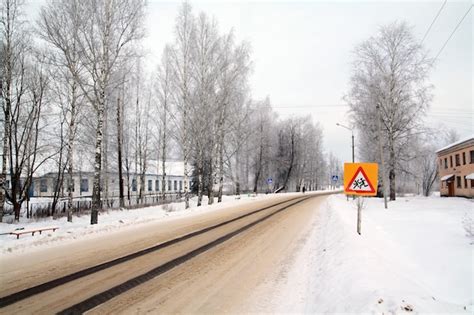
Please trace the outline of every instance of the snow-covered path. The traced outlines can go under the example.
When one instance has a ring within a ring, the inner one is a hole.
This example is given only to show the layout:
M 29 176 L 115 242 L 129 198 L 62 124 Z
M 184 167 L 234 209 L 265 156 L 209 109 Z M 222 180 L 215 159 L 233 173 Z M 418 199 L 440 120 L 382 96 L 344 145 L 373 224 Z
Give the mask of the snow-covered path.
M 409 311 L 428 313 L 473 313 L 473 247 L 474 241 L 473 200 L 459 198 L 421 197 L 400 197 L 394 202 L 390 202 L 388 210 L 383 209 L 383 200 L 367 197 L 362 222 L 362 236 L 356 234 L 356 212 L 355 201 L 346 199 L 343 195 L 331 196 L 314 219 L 312 232 L 303 240 L 304 244 L 295 256 L 286 273 L 280 274 L 271 282 L 262 287 L 258 295 L 262 296 L 271 289 L 274 293 L 271 299 L 256 301 L 259 309 L 287 313 L 358 313 L 362 312 L 391 313 Z
M 10 255 L 23 254 L 73 242 L 76 240 L 83 240 L 97 237 L 105 234 L 146 225 L 147 224 L 175 219 L 184 216 L 192 216 L 211 211 L 216 211 L 240 204 L 250 203 L 258 200 L 276 197 L 278 195 L 266 195 L 262 194 L 257 196 L 253 195 L 243 195 L 237 199 L 235 196 L 223 196 L 223 202 L 211 205 L 207 205 L 207 198 L 204 196 L 203 206 L 196 207 L 197 198 L 193 198 L 190 203 L 191 207 L 185 210 L 183 202 L 174 203 L 165 205 L 126 210 L 106 210 L 99 213 L 99 224 L 95 225 L 90 225 L 90 215 L 84 214 L 79 217 L 73 216 L 73 223 L 67 222 L 67 217 L 62 217 L 55 220 L 50 218 L 34 219 L 21 218 L 19 223 L 12 224 L 0 223 L 0 233 L 7 233 L 19 228 L 31 229 L 48 226 L 59 226 L 59 231 L 33 235 L 29 234 L 22 235 L 18 240 L 15 235 L 0 235 L 0 252 L 3 255 Z

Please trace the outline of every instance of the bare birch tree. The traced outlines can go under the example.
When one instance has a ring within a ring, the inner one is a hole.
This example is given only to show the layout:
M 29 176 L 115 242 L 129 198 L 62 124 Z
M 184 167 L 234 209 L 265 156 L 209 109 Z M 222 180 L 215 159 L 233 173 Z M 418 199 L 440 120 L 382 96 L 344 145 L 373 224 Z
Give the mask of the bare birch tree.
M 184 178 L 184 190 L 185 208 L 189 208 L 189 167 L 192 141 L 191 141 L 189 113 L 191 100 L 192 80 L 191 76 L 192 66 L 191 61 L 192 55 L 192 41 L 195 34 L 195 21 L 190 4 L 185 1 L 180 8 L 176 21 L 175 32 L 176 40 L 171 55 L 175 76 L 175 105 L 179 114 L 179 133 L 180 143 L 182 147 L 184 168 L 183 172 Z
M 13 204 L 15 221 L 19 221 L 21 205 L 28 197 L 28 191 L 32 182 L 33 175 L 37 170 L 50 156 L 46 155 L 45 144 L 41 142 L 40 134 L 43 127 L 42 112 L 46 102 L 46 96 L 48 88 L 48 80 L 45 74 L 42 54 L 34 50 L 31 44 L 28 26 L 21 18 L 23 6 L 22 1 L 4 0 L 1 7 L 2 61 L 2 108 L 5 119 L 2 168 L 2 181 L 5 182 L 7 168 L 10 175 L 11 189 L 2 188 L 7 200 Z M 3 216 L 3 210 L 4 200 L 0 200 L 1 205 L 0 216 Z M 0 199 L 4 199 L 1 194 Z
M 397 162 L 400 158 L 403 146 L 416 133 L 422 123 L 420 119 L 431 101 L 430 87 L 427 83 L 428 74 L 432 64 L 422 47 L 415 39 L 410 28 L 404 23 L 393 23 L 387 26 L 381 27 L 377 34 L 356 47 L 351 80 L 351 87 L 345 99 L 349 103 L 352 118 L 356 127 L 363 133 L 382 137 L 388 157 L 388 169 L 390 193 L 390 200 L 396 200 L 396 184 Z M 375 127 L 377 107 L 380 109 L 382 125 L 382 134 L 378 135 Z

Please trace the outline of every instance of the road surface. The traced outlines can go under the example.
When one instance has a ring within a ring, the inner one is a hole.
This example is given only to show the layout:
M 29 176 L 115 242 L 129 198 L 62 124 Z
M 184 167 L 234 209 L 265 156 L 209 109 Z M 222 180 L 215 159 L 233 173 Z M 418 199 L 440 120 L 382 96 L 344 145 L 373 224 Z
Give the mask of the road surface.
M 144 227 L 108 234 L 95 239 L 52 248 L 26 256 L 16 256 L 1 260 L 0 283 L 0 314 L 28 313 L 43 314 L 59 313 L 122 314 L 137 313 L 217 313 L 228 312 L 233 313 L 251 310 L 245 302 L 250 300 L 255 288 L 276 275 L 284 268 L 310 228 L 319 206 L 326 196 L 308 193 L 299 195 L 282 195 L 244 205 L 237 205 L 221 210 L 188 217 L 184 216 L 171 222 L 148 224 Z

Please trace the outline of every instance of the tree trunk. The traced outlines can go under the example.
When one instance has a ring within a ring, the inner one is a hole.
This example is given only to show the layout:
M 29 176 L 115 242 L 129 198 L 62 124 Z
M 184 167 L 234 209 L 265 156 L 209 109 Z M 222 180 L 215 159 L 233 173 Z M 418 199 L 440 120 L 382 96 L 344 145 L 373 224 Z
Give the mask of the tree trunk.
M 166 167 L 165 156 L 162 156 L 162 186 L 161 184 L 162 192 L 162 200 L 165 201 L 166 199 Z M 165 149 L 162 150 L 165 151 Z
M 21 207 L 21 203 L 17 202 L 15 202 L 13 203 L 14 211 L 14 220 L 17 222 L 19 222 L 20 213 Z
M 2 163 L 2 167 L 0 177 L 0 222 L 4 221 L 3 220 L 4 209 L 5 199 L 5 191 L 7 190 L 6 181 L 7 166 L 8 146 L 8 140 L 10 136 L 10 111 L 11 105 L 9 100 L 7 97 L 3 98 L 4 93 L 2 80 L 0 80 L 0 93 L 2 100 L 4 104 L 4 112 L 5 116 L 4 129 L 3 148 Z M 7 93 L 9 92 L 7 89 Z
M 63 129 L 63 122 L 61 122 L 60 127 L 60 143 L 58 167 L 58 172 L 54 186 L 53 197 L 51 209 L 51 215 L 56 218 L 56 208 L 57 204 L 60 194 L 60 190 L 62 186 L 62 173 L 64 172 L 63 163 L 63 146 L 64 142 Z
M 162 141 L 161 139 L 162 145 L 162 196 L 163 202 L 166 198 L 166 190 L 165 192 L 166 186 L 166 159 L 167 157 L 166 152 L 167 148 L 166 144 L 167 138 L 166 140 L 167 135 L 167 131 L 166 130 L 167 126 L 166 117 L 166 112 L 167 110 L 166 103 L 165 101 L 164 116 L 163 122 Z
M 394 143 L 393 139 L 390 138 L 389 143 L 390 146 L 389 151 L 390 149 L 389 156 L 390 161 L 389 164 L 389 175 L 390 195 L 390 200 L 396 200 L 396 185 L 395 178 L 396 180 L 395 167 L 395 162 L 396 157 L 395 152 Z
M 103 202 L 102 206 L 104 206 L 104 202 L 106 208 L 109 207 L 109 192 L 108 169 L 108 124 L 108 111 L 104 104 L 104 110 L 103 133 L 103 165 L 102 170 L 103 174 L 102 183 L 103 187 L 102 188 L 104 193 L 102 198 Z
M 103 124 L 105 101 L 105 93 L 103 90 L 98 106 L 98 110 L 97 117 L 98 119 L 96 133 L 95 156 L 94 173 L 93 190 L 92 199 L 91 220 L 91 224 L 98 224 L 98 211 L 102 208 L 101 199 L 101 194 L 100 190 L 101 186 L 100 179 L 101 181 L 101 157 L 102 151 L 103 129 Z
M 254 181 L 254 185 L 253 192 L 256 193 L 257 193 L 258 189 L 258 184 L 260 177 L 262 168 L 263 150 L 263 143 L 260 144 L 259 153 L 259 157 L 256 172 Z
M 130 206 L 131 202 L 131 198 L 130 183 L 130 166 L 129 161 L 127 156 L 125 160 L 126 165 L 126 169 L 127 183 L 127 198 L 129 206 Z
M 283 185 L 284 189 L 287 189 L 287 185 L 291 174 L 294 162 L 295 154 L 295 138 L 294 140 L 295 135 L 293 130 L 292 129 L 291 140 L 291 145 L 290 160 L 290 164 L 284 180 Z
M 203 153 L 202 148 L 201 148 L 198 153 L 197 171 L 198 175 L 198 197 L 197 206 L 201 206 L 202 204 L 203 190 L 204 187 L 203 184 Z
M 218 169 L 219 175 L 219 180 L 218 199 L 218 203 L 222 202 L 223 187 L 224 173 L 224 169 L 223 171 L 224 166 L 224 162 L 223 159 L 224 159 L 223 155 L 224 147 L 223 140 L 223 136 L 221 136 L 221 142 L 219 146 L 219 162 L 218 160 L 219 165 Z
M 184 164 L 183 168 L 184 182 L 184 193 L 185 205 L 185 209 L 188 209 L 190 205 L 189 204 L 189 186 L 188 164 L 189 152 L 188 143 L 187 117 L 187 113 L 186 108 L 183 113 L 183 136 L 184 142 L 183 146 Z M 188 106 L 186 104 L 187 102 L 186 97 L 184 97 L 184 103 L 183 101 L 184 106 Z M 185 83 L 185 90 L 187 89 Z
M 124 194 L 122 166 L 122 138 L 123 130 L 122 125 L 121 110 L 120 97 L 118 97 L 117 102 L 117 145 L 118 161 L 119 191 L 119 204 L 120 208 L 124 208 Z
M 198 167 L 198 195 L 197 206 L 201 206 L 202 205 L 203 191 L 203 174 L 202 167 Z
M 235 192 L 237 196 L 240 196 L 240 164 L 239 166 L 240 158 L 240 150 L 236 152 L 236 171 L 235 182 L 236 192 Z
M 209 162 L 209 170 L 207 176 L 208 174 L 208 205 L 212 205 L 214 201 L 214 188 L 213 190 L 214 178 L 213 174 L 214 172 L 214 162 L 213 155 L 211 152 L 211 158 Z

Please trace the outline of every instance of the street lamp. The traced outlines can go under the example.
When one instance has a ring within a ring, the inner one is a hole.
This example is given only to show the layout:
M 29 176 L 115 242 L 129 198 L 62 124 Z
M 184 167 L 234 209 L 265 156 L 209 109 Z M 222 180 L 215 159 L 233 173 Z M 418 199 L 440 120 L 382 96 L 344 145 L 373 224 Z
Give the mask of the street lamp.
M 354 136 L 353 129 L 350 128 L 346 126 L 339 123 L 336 123 L 337 126 L 344 128 L 350 131 L 351 131 L 352 139 L 352 160 L 353 164 L 355 162 L 354 149 Z

